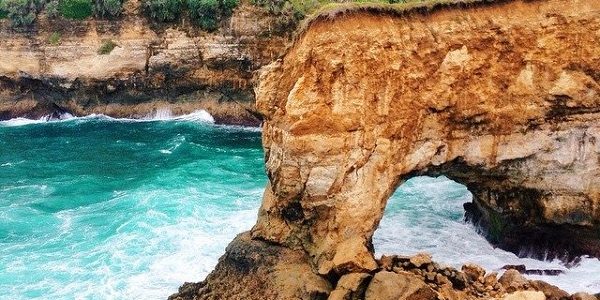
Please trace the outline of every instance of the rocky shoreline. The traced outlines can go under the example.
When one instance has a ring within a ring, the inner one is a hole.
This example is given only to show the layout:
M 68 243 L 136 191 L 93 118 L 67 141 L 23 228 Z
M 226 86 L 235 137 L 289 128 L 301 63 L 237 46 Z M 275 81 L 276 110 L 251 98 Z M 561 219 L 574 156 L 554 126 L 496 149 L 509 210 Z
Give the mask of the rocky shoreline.
M 232 242 L 214 270 L 205 281 L 197 283 L 185 283 L 180 287 L 178 292 L 170 296 L 168 300 L 237 299 L 290 299 L 373 300 L 393 299 L 430 300 L 436 299 L 443 300 L 499 299 L 510 300 L 600 300 L 600 294 L 593 295 L 585 293 L 570 294 L 543 281 L 526 279 L 519 271 L 519 266 L 509 267 L 500 277 L 498 272 L 488 272 L 476 264 L 464 264 L 460 270 L 434 262 L 428 254 L 418 254 L 414 256 L 384 256 L 377 260 L 375 269 L 368 272 L 354 272 L 326 278 L 317 276 L 307 269 L 301 267 L 306 258 L 299 251 L 292 251 L 283 247 L 251 239 L 248 233 L 243 233 Z M 229 279 L 236 278 L 241 280 L 232 285 Z M 283 279 L 279 276 L 288 276 Z

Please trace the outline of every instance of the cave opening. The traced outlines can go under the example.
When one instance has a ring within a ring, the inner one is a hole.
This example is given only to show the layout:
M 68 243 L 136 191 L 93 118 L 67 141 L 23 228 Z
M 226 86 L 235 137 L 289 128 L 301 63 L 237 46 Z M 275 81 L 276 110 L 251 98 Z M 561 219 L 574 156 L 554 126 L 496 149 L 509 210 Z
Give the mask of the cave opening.
M 522 266 L 530 279 L 541 279 L 565 289 L 574 291 L 581 290 L 596 292 L 599 282 L 595 280 L 589 281 L 589 276 L 596 273 L 600 265 L 600 261 L 589 257 L 578 260 L 575 265 L 566 265 L 559 259 L 537 259 L 523 253 L 517 254 L 495 247 L 486 238 L 482 229 L 465 219 L 464 203 L 472 203 L 473 195 L 466 186 L 444 176 L 435 177 L 417 176 L 408 180 L 399 186 L 388 200 L 383 216 L 373 237 L 372 241 L 377 259 L 383 255 L 412 255 L 423 252 L 431 254 L 434 260 L 459 268 L 462 264 L 475 263 L 482 266 L 488 270 L 501 272 L 505 266 Z
M 463 205 L 472 201 L 472 194 L 468 191 L 467 187 L 444 176 L 435 177 L 419 176 L 408 180 L 398 187 L 388 201 L 385 210 L 384 215 L 373 237 L 373 243 L 375 250 L 376 256 L 396 254 L 414 254 L 420 252 L 427 252 L 437 257 L 453 261 L 477 256 L 480 251 L 493 248 L 485 238 L 477 232 L 477 228 L 464 219 L 465 212 Z

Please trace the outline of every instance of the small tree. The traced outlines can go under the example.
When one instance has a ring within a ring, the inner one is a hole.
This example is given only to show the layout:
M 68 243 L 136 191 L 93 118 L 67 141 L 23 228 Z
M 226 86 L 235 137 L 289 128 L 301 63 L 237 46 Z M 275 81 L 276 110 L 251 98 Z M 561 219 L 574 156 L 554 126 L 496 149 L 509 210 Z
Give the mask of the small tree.
M 199 26 L 206 30 L 213 30 L 217 28 L 219 17 L 219 0 L 188 0 L 187 2 L 190 16 Z
M 232 14 L 234 9 L 239 5 L 239 0 L 221 0 L 221 4 L 222 14 L 224 17 L 228 17 Z
M 114 48 L 118 46 L 114 41 L 110 40 L 104 40 L 103 43 L 98 50 L 98 54 L 101 55 L 106 55 L 111 53 L 114 49 Z
M 239 0 L 187 0 L 188 10 L 189 8 L 190 17 L 201 27 L 206 30 L 215 30 L 218 26 L 219 21 L 228 17 L 232 14 L 234 8 L 238 6 Z
M 4 8 L 4 0 L 0 0 L 0 19 L 4 19 L 8 17 L 8 13 Z
M 157 21 L 162 22 L 167 22 L 175 20 L 179 15 L 182 9 L 182 0 L 145 0 L 144 4 L 144 8 L 147 15 L 151 18 Z

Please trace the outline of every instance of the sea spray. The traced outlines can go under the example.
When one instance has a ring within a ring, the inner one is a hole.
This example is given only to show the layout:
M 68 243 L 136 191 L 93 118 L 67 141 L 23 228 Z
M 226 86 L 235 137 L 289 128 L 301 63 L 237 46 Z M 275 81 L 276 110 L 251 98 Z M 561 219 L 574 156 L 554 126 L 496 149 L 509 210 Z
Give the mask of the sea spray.
M 173 115 L 169 109 L 165 108 L 156 111 L 155 113 L 140 119 L 130 118 L 115 118 L 101 114 L 93 114 L 80 117 L 76 117 L 68 113 L 61 114 L 59 118 L 53 118 L 50 116 L 45 116 L 39 119 L 17 118 L 1 121 L 0 122 L 0 126 L 10 127 L 11 126 L 19 126 L 52 122 L 78 121 L 95 120 L 108 120 L 118 122 L 143 122 L 166 121 L 198 122 L 207 123 L 215 123 L 214 118 L 206 110 L 197 110 L 189 114 L 177 115 Z

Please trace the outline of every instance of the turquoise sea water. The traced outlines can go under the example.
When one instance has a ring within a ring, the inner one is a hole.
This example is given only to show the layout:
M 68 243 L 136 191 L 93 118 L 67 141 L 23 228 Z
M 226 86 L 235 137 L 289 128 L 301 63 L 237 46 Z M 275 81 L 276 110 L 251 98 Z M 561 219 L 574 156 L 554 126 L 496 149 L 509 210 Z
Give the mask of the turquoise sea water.
M 0 299 L 164 299 L 186 281 L 200 281 L 211 271 L 229 241 L 238 233 L 248 229 L 254 224 L 266 180 L 259 131 L 255 129 L 215 126 L 203 112 L 189 117 L 141 121 L 112 119 L 99 116 L 48 122 L 17 120 L 0 122 Z M 530 267 L 563 268 L 556 262 L 542 262 L 524 259 L 491 247 L 471 226 L 462 222 L 462 203 L 470 200 L 470 193 L 462 186 L 442 177 L 412 179 L 399 188 L 389 203 L 385 216 L 374 238 L 377 253 L 411 253 L 428 250 L 437 259 L 455 265 L 469 261 L 479 263 L 491 269 L 507 264 L 524 263 Z M 590 259 L 561 276 L 548 279 L 571 291 L 577 290 L 600 291 L 597 260 Z

